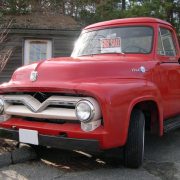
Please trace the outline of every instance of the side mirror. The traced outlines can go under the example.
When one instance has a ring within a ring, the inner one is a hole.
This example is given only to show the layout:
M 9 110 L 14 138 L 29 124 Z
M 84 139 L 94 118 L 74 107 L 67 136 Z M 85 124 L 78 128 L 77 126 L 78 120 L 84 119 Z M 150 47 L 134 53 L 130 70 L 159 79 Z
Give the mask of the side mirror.
M 180 64 L 180 56 L 178 60 L 179 64 Z

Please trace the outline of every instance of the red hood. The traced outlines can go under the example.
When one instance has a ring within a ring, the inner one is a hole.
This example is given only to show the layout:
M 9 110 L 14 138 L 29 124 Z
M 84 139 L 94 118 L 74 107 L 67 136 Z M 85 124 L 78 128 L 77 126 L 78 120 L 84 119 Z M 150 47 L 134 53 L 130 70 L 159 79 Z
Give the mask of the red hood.
M 137 72 L 133 72 L 132 69 L 137 69 L 142 66 L 143 66 L 148 70 L 155 64 L 151 61 L 145 60 L 143 56 L 143 61 L 139 61 L 140 58 L 129 57 L 123 56 L 118 56 L 106 55 L 104 56 L 99 56 L 87 57 L 75 58 L 69 57 L 65 58 L 56 58 L 48 60 L 22 67 L 15 71 L 10 82 L 3 85 L 4 86 L 33 87 L 37 86 L 56 87 L 59 85 L 64 86 L 64 84 L 72 84 L 91 83 L 95 83 L 101 80 L 105 80 L 114 78 L 145 78 L 145 73 Z M 30 81 L 30 75 L 33 70 L 38 71 L 38 76 L 37 81 L 33 82 Z

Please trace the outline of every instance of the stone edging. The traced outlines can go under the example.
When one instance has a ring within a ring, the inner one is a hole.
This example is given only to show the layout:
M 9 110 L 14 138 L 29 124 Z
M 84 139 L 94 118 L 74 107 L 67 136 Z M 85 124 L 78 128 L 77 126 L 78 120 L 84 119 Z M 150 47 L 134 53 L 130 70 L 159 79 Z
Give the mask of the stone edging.
M 35 152 L 32 147 L 27 146 L 23 146 L 10 152 L 7 152 L 0 154 L 0 167 L 9 166 L 7 165 L 13 164 L 25 162 L 29 160 L 33 160 L 37 158 L 37 156 Z

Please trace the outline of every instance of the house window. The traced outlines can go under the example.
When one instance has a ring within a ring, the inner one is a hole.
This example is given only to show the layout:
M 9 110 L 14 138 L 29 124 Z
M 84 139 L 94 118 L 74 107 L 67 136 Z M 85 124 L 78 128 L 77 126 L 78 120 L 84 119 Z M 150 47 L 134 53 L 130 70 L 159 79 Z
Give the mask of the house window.
M 25 40 L 24 55 L 24 63 L 25 65 L 35 62 L 39 60 L 43 60 L 48 59 L 52 57 L 52 41 L 48 40 L 42 40 L 38 39 L 32 40 L 28 39 L 30 40 Z

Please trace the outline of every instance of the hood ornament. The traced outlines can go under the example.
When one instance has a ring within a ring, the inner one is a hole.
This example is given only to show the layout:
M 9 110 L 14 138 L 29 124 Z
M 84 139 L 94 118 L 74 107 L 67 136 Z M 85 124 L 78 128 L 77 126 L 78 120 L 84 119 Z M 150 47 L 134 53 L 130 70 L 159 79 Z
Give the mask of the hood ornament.
M 37 80 L 38 76 L 38 72 L 36 71 L 32 71 L 30 75 L 30 81 L 34 82 L 35 81 Z

